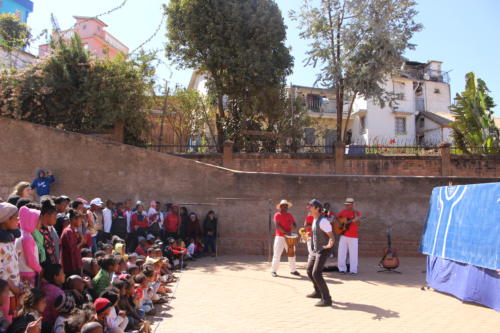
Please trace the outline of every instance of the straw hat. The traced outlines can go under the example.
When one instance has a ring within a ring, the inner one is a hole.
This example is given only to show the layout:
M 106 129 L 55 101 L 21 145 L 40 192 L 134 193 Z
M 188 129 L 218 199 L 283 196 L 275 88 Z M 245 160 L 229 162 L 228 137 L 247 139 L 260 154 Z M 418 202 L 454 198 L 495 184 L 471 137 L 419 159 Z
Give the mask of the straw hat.
M 344 204 L 349 205 L 355 204 L 354 203 L 354 199 L 352 198 L 346 198 L 346 200 L 345 200 Z
M 283 199 L 283 201 L 282 199 L 278 205 L 277 203 L 276 209 L 278 209 L 279 210 L 282 204 L 283 205 L 287 205 L 289 209 L 290 208 L 293 206 L 292 203 L 287 201 L 288 200 Z

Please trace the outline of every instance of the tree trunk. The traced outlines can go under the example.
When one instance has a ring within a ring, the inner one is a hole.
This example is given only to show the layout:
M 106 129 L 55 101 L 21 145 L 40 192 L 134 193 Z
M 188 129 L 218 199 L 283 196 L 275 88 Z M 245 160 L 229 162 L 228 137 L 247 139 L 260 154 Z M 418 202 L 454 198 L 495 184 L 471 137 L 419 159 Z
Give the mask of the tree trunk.
M 216 118 L 217 132 L 218 137 L 217 138 L 218 146 L 217 148 L 219 152 L 223 152 L 224 138 L 224 133 L 223 122 L 225 118 L 223 102 L 223 98 L 222 94 L 218 94 L 217 98 L 218 106 L 218 113 Z
M 336 90 L 336 101 L 337 121 L 337 127 L 336 125 L 337 133 L 337 142 L 341 142 L 342 140 L 342 127 L 343 107 L 344 92 L 343 89 L 342 84 L 338 84 L 340 85 L 335 88 Z
M 354 94 L 349 107 L 348 114 L 346 119 L 346 123 L 344 129 L 343 136 L 343 140 L 347 145 L 347 131 L 348 123 L 350 119 L 353 107 L 353 104 L 357 95 L 357 93 L 354 93 Z

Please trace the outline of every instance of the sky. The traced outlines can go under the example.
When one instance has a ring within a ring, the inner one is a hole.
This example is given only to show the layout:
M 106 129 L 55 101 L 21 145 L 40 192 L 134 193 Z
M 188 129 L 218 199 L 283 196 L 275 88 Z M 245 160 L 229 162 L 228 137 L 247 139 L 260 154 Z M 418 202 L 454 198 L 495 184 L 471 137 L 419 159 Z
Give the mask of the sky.
M 500 65 L 500 0 L 417 0 L 419 13 L 416 20 L 424 25 L 424 29 L 413 37 L 412 42 L 417 45 L 416 49 L 407 51 L 405 56 L 411 60 L 423 62 L 430 60 L 443 61 L 443 71 L 449 71 L 452 96 L 464 89 L 466 73 L 473 71 L 486 82 L 495 101 L 500 104 Z M 122 8 L 99 18 L 108 25 L 107 30 L 132 50 L 140 45 L 151 37 L 162 20 L 162 5 L 169 0 L 127 0 Z M 35 36 L 43 30 L 52 28 L 50 17 L 53 12 L 62 30 L 69 28 L 74 24 L 73 16 L 94 16 L 105 12 L 122 4 L 126 0 L 34 0 L 34 12 L 29 16 L 28 23 Z M 291 52 L 295 59 L 294 73 L 287 79 L 290 83 L 306 86 L 313 86 L 315 79 L 316 69 L 304 65 L 305 53 L 308 49 L 308 42 L 300 39 L 296 23 L 290 19 L 288 14 L 291 9 L 298 9 L 303 0 L 276 0 L 283 14 L 287 28 L 287 45 L 291 47 Z M 150 50 L 158 50 L 163 61 L 157 69 L 158 81 L 168 80 L 171 85 L 188 86 L 192 70 L 179 70 L 164 57 L 165 31 L 165 22 L 158 33 L 144 48 Z M 31 51 L 37 55 L 37 45 L 46 41 L 42 38 L 31 46 Z M 495 108 L 495 116 L 500 118 L 500 105 Z

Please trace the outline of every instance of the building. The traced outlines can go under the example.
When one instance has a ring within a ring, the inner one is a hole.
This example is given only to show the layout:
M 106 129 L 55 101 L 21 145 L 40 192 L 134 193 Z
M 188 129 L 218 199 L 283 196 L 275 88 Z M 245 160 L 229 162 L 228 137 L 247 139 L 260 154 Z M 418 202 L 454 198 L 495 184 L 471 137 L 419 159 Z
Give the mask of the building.
M 27 0 L 0 0 L 0 13 L 10 13 L 14 14 L 19 17 L 19 18 L 23 23 L 27 23 L 28 17 L 31 12 L 33 12 L 33 1 Z
M 314 126 L 305 129 L 303 145 L 308 147 L 312 151 L 332 151 L 337 137 L 337 117 L 334 90 L 312 87 L 296 85 L 292 85 L 288 89 L 289 96 L 293 99 L 299 98 L 304 102 L 304 106 L 307 110 L 309 116 L 314 119 Z M 208 76 L 204 73 L 195 71 L 192 76 L 187 89 L 197 90 L 201 95 L 208 95 L 208 89 L 206 85 Z M 348 105 L 345 105 L 344 113 L 343 128 L 345 125 L 345 118 L 347 115 Z M 353 121 L 351 118 L 348 128 L 351 128 Z M 364 101 L 356 101 L 356 107 L 359 107 L 359 103 Z
M 449 124 L 453 121 L 453 117 L 449 109 L 451 104 L 450 89 L 448 74 L 442 70 L 442 63 L 438 61 L 430 61 L 426 63 L 407 61 L 403 65 L 399 75 L 387 80 L 385 84 L 385 90 L 396 95 L 396 103 L 392 105 L 387 104 L 382 106 L 372 100 L 366 100 L 366 108 L 354 108 L 353 113 L 354 121 L 352 126 L 353 136 L 353 142 L 359 144 L 389 143 L 396 144 L 436 144 L 442 142 L 451 142 L 451 131 Z
M 325 147 L 327 152 L 333 150 L 333 145 L 337 140 L 337 119 L 335 91 L 332 89 L 326 89 L 314 87 L 291 85 L 289 89 L 289 94 L 292 99 L 300 98 L 303 102 L 309 116 L 315 120 L 313 127 L 305 129 L 304 138 L 304 145 L 309 146 Z M 343 121 L 342 128 L 345 128 L 349 106 L 345 100 L 343 115 Z M 359 100 L 355 102 L 354 108 L 358 109 L 363 107 L 363 101 Z M 349 121 L 347 128 L 352 128 L 353 122 L 352 117 Z
M 76 22 L 73 28 L 59 32 L 65 40 L 71 39 L 74 34 L 78 33 L 86 49 L 88 50 L 98 58 L 113 58 L 121 54 L 127 55 L 129 52 L 129 48 L 104 29 L 108 26 L 104 22 L 99 19 L 95 18 L 79 16 L 74 16 Z M 49 44 L 39 45 L 39 57 L 42 58 L 47 57 L 50 53 L 50 48 Z

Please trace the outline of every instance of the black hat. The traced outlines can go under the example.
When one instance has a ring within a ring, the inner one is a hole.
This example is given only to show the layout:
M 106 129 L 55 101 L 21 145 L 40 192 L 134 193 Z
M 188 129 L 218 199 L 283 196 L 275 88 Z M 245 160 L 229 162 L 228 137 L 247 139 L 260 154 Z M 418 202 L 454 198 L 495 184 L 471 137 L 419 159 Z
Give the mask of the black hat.
M 313 200 L 309 201 L 308 205 L 318 208 L 322 209 L 323 207 L 322 203 L 319 200 L 315 199 L 311 199 Z

